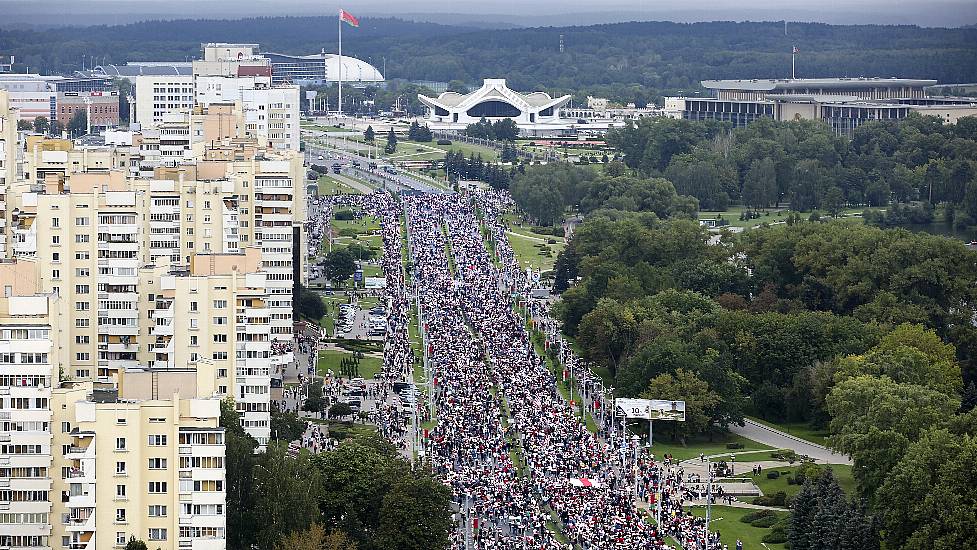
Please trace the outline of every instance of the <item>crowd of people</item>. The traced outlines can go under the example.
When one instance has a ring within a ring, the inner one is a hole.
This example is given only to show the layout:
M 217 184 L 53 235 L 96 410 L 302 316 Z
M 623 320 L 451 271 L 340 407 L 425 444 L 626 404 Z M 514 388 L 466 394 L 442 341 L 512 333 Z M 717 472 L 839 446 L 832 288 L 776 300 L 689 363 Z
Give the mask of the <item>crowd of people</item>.
M 524 300 L 522 315 L 513 308 L 535 282 L 535 275 L 522 269 L 508 243 L 502 214 L 511 206 L 505 193 L 396 196 L 385 194 L 315 198 L 317 212 L 327 212 L 339 202 L 380 219 L 384 252 L 380 261 L 386 281 L 388 328 L 374 420 L 383 434 L 410 455 L 422 457 L 453 493 L 458 519 L 452 538 L 453 548 L 614 549 L 665 549 L 670 536 L 688 550 L 714 550 L 723 548 L 715 532 L 707 538 L 704 521 L 691 515 L 684 505 L 697 494 L 702 482 L 671 460 L 655 460 L 616 421 L 607 391 L 560 339 L 558 324 L 549 316 L 545 304 Z M 558 390 L 559 377 L 533 343 L 527 324 L 543 333 L 547 350 L 553 345 L 561 368 L 573 369 L 580 402 L 572 405 Z M 392 397 L 394 384 L 413 381 L 415 366 L 423 359 L 431 393 L 417 400 L 415 410 L 407 411 Z M 417 312 L 423 358 L 412 348 L 409 331 L 413 311 Z M 429 405 L 436 411 L 434 427 L 427 431 L 418 426 Z M 310 235 L 326 235 L 328 219 L 311 223 Z M 598 429 L 590 431 L 580 416 L 581 408 L 595 420 Z M 648 504 L 655 522 L 648 522 L 639 504 Z

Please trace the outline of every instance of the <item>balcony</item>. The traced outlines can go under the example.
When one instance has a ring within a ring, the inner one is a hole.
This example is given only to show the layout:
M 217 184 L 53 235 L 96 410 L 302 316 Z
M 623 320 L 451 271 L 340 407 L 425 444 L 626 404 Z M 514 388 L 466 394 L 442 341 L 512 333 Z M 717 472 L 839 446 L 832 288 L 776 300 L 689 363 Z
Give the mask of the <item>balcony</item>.
M 82 447 L 73 445 L 68 448 L 68 451 L 65 456 L 70 460 L 75 460 L 86 459 L 95 457 L 95 450 L 93 446 Z

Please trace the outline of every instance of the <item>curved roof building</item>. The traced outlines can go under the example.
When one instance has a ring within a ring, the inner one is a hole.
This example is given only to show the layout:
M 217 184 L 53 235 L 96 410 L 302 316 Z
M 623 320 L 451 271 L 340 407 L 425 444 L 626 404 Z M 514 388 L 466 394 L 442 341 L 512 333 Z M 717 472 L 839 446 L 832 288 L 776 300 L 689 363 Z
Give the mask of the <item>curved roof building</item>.
M 318 54 L 299 56 L 267 52 L 261 54 L 271 60 L 273 83 L 318 84 L 339 82 L 340 56 L 323 52 Z M 342 76 L 343 82 L 353 86 L 375 84 L 384 82 L 384 77 L 377 68 L 365 61 L 344 55 L 342 59 Z
M 419 95 L 418 99 L 428 107 L 427 123 L 432 129 L 449 130 L 461 130 L 469 124 L 478 122 L 483 117 L 489 120 L 508 118 L 512 119 L 520 129 L 522 134 L 534 136 L 545 135 L 569 129 L 572 121 L 560 117 L 560 109 L 570 102 L 571 96 L 567 95 L 555 98 L 544 92 L 520 93 L 507 88 L 505 79 L 485 79 L 482 87 L 468 94 L 447 91 L 435 98 Z

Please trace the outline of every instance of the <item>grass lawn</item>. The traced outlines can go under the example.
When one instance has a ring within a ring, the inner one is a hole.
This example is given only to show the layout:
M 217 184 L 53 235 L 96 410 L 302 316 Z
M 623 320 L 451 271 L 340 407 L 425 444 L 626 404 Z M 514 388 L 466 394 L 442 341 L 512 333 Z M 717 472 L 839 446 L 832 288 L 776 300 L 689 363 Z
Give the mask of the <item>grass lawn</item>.
M 327 370 L 331 369 L 337 376 L 340 374 L 340 363 L 343 358 L 351 358 L 353 354 L 348 352 L 333 350 L 320 350 L 317 362 L 317 372 L 319 376 L 324 376 Z M 372 378 L 374 374 L 379 373 L 382 366 L 382 359 L 377 357 L 365 356 L 361 358 L 359 368 L 359 377 L 366 379 Z
M 831 433 L 826 429 L 816 429 L 812 427 L 807 423 L 775 423 L 751 416 L 750 419 L 756 422 L 782 431 L 789 434 L 819 445 L 826 445 L 827 438 Z
M 532 266 L 534 268 L 539 268 L 543 271 L 547 271 L 552 270 L 558 254 L 566 246 L 558 239 L 557 244 L 546 244 L 546 240 L 540 241 L 522 235 L 509 233 L 507 237 L 517 259 L 522 267 Z M 548 251 L 541 247 L 548 247 Z
M 769 528 L 755 527 L 747 523 L 740 522 L 740 518 L 747 514 L 756 511 L 751 509 L 712 505 L 711 510 L 711 518 L 709 527 L 711 532 L 719 531 L 721 535 L 721 541 L 731 549 L 735 548 L 736 540 L 742 540 L 744 550 L 781 550 L 787 547 L 783 544 L 762 543 L 761 538 L 770 532 Z M 706 509 L 702 506 L 698 506 L 691 509 L 692 513 L 699 517 L 705 517 Z M 786 517 L 788 512 L 776 512 L 778 518 Z
M 318 191 L 319 195 L 357 194 L 362 194 L 361 192 L 343 183 L 328 176 L 323 175 L 319 177 L 318 184 Z
M 699 213 L 698 219 L 717 219 L 721 218 L 728 221 L 731 227 L 753 228 L 765 224 L 771 224 L 785 221 L 790 208 L 785 204 L 778 208 L 774 207 L 762 210 L 759 218 L 748 220 L 740 220 L 739 215 L 750 208 L 739 205 L 730 207 L 727 211 L 719 212 L 715 211 L 709 212 L 703 211 Z M 867 210 L 874 210 L 870 208 L 861 207 L 845 209 L 840 213 L 839 220 L 851 223 L 862 223 L 861 213 Z M 811 213 L 801 213 L 802 220 L 807 220 Z M 830 219 L 827 213 L 818 211 L 823 219 Z
M 670 437 L 670 431 L 665 422 L 658 422 L 655 426 L 655 434 L 652 451 L 657 456 L 668 454 L 679 460 L 684 460 L 698 457 L 701 452 L 707 456 L 728 453 L 736 453 L 745 451 L 766 450 L 773 450 L 770 447 L 731 433 L 715 435 L 711 443 L 706 437 L 689 439 L 687 445 L 683 447 L 680 442 L 673 442 Z M 642 422 L 637 425 L 635 433 L 647 439 L 647 423 Z M 725 446 L 729 443 L 740 443 L 745 446 L 741 449 L 729 449 Z
M 787 476 L 793 476 L 799 466 L 780 467 L 763 470 L 760 476 L 754 477 L 749 473 L 741 474 L 735 477 L 752 478 L 757 485 L 765 495 L 771 495 L 783 490 L 789 497 L 801 491 L 802 485 L 791 485 L 787 483 Z M 852 472 L 852 467 L 848 465 L 831 465 L 833 473 L 839 484 L 848 495 L 853 495 L 856 487 Z M 775 470 L 781 474 L 778 479 L 768 479 L 767 472 Z M 752 498 L 746 498 L 745 501 L 752 502 Z
M 499 152 L 493 148 L 470 144 L 459 141 L 453 141 L 451 145 L 439 145 L 434 141 L 424 143 L 405 140 L 399 140 L 397 151 L 394 156 L 407 155 L 415 153 L 418 148 L 425 148 L 441 150 L 439 156 L 433 156 L 433 158 L 444 158 L 446 152 L 450 150 L 457 151 L 461 151 L 467 157 L 472 154 L 476 156 L 481 155 L 483 161 L 494 161 L 498 160 Z M 414 159 L 419 160 L 432 160 L 419 155 L 417 156 L 405 156 L 404 160 Z
M 329 427 L 330 436 L 340 441 L 356 435 L 367 435 L 376 433 L 377 427 L 371 424 L 355 423 L 350 423 L 346 421 L 319 419 L 313 419 L 311 418 L 307 420 L 316 424 L 325 425 Z

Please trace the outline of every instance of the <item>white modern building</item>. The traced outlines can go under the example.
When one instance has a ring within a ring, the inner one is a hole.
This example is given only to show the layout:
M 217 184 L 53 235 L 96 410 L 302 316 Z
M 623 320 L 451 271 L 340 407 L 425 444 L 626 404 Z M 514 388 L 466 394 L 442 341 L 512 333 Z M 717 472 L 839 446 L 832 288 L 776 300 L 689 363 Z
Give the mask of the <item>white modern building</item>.
M 366 61 L 351 57 L 323 52 L 318 54 L 297 56 L 270 52 L 262 54 L 271 61 L 274 83 L 289 83 L 305 85 L 320 85 L 338 83 L 340 76 L 340 65 L 342 69 L 342 79 L 345 85 L 357 87 L 383 84 L 384 75 L 375 67 Z
M 194 87 L 192 75 L 142 75 L 135 78 L 136 105 L 135 120 L 143 127 L 153 127 L 162 122 L 166 113 L 175 112 L 189 113 L 194 105 Z
M 418 99 L 429 108 L 425 121 L 432 130 L 459 131 L 483 118 L 490 120 L 513 119 L 523 136 L 537 136 L 567 135 L 573 133 L 577 121 L 562 118 L 559 111 L 570 102 L 571 96 L 567 95 L 555 98 L 544 92 L 520 93 L 507 88 L 505 79 L 485 79 L 482 87 L 466 95 L 450 91 L 442 93 L 436 98 L 418 95 Z

